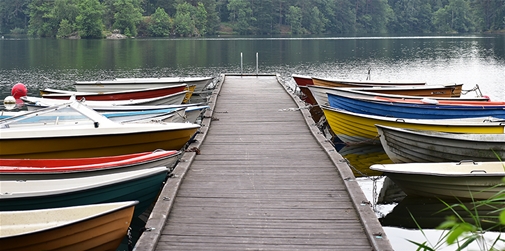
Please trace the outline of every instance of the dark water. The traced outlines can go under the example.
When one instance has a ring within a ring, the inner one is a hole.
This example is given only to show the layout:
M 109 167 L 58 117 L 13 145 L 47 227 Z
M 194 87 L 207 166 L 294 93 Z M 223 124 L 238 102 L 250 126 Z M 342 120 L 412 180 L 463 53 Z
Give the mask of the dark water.
M 484 95 L 490 96 L 492 100 L 505 100 L 505 34 L 465 36 L 400 36 L 334 37 L 313 38 L 285 37 L 250 38 L 222 37 L 199 39 L 139 39 L 117 40 L 77 40 L 33 39 L 9 37 L 0 40 L 0 100 L 8 96 L 13 85 L 19 82 L 26 84 L 30 95 L 38 96 L 38 90 L 48 87 L 72 90 L 74 80 L 101 80 L 119 77 L 217 76 L 222 73 L 256 73 L 256 55 L 258 55 L 258 72 L 263 73 L 276 73 L 293 85 L 292 74 L 365 80 L 369 68 L 372 80 L 407 80 L 424 81 L 430 84 L 463 83 L 465 91 L 478 87 Z M 396 250 L 412 250 L 416 248 L 405 239 L 424 242 L 425 238 L 418 229 L 399 224 L 406 220 L 400 218 L 396 221 L 388 219 L 385 225 L 386 232 Z M 385 161 L 379 148 L 344 153 L 351 154 L 357 166 L 365 166 L 376 161 Z M 360 178 L 360 182 L 366 195 L 375 200 L 373 191 L 380 189 L 380 181 L 376 190 L 370 178 Z M 379 204 L 375 207 L 379 216 L 387 215 L 397 204 Z M 431 230 L 431 226 L 424 232 L 436 241 L 441 233 Z M 468 96 L 474 96 L 476 92 L 469 92 Z

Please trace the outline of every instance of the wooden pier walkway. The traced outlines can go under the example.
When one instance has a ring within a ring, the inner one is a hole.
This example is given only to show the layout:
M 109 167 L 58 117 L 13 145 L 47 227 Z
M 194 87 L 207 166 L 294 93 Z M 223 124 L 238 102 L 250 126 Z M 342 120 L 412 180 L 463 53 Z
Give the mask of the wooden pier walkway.
M 355 180 L 351 170 L 313 123 L 307 109 L 303 109 L 304 103 L 289 92 L 276 75 L 244 76 L 225 75 L 214 91 L 209 103 L 211 107 L 202 123 L 201 132 L 197 135 L 196 141 L 187 148 L 195 152 L 186 152 L 174 172 L 174 176 L 167 181 L 146 225 L 147 229 L 137 242 L 134 250 L 361 250 L 392 250 L 390 243 L 365 196 Z

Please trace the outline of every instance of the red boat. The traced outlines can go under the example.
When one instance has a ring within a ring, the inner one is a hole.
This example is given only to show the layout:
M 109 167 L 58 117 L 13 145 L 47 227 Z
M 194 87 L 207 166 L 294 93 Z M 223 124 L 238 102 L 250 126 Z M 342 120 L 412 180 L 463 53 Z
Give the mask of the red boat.
M 293 74 L 292 77 L 296 83 L 299 87 L 302 86 L 313 85 L 312 77 L 308 76 Z
M 143 89 L 123 91 L 97 93 L 68 91 L 52 89 L 48 88 L 40 91 L 40 93 L 43 98 L 60 99 L 68 100 L 72 95 L 75 95 L 77 100 L 84 98 L 85 100 L 94 101 L 119 100 L 131 100 L 142 99 L 155 98 L 169 95 L 185 91 L 187 84 L 179 84 L 177 85 L 169 85 L 161 87 Z
M 123 169 L 133 170 L 150 168 L 164 166 L 170 169 L 174 166 L 181 151 L 169 150 L 171 151 L 160 150 L 150 152 L 144 152 L 131 154 L 111 156 L 101 157 L 79 158 L 45 159 L 0 159 L 0 174 L 4 175 L 15 174 L 67 174 L 80 172 L 97 171 L 116 169 Z

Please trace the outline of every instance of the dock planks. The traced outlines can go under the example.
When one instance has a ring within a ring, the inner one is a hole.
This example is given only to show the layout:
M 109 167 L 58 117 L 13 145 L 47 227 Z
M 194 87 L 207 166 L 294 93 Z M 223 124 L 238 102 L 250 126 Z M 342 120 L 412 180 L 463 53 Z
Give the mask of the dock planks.
M 321 142 L 324 138 L 317 138 L 306 123 L 308 115 L 278 81 L 277 76 L 226 76 L 213 100 L 211 116 L 203 121 L 203 134 L 198 143 L 200 154 L 190 153 L 176 169 L 176 181 L 168 181 L 146 225 L 147 229 L 135 246 L 135 250 L 392 250 L 388 240 L 370 207 L 358 186 L 349 168 L 334 159 L 340 156 Z

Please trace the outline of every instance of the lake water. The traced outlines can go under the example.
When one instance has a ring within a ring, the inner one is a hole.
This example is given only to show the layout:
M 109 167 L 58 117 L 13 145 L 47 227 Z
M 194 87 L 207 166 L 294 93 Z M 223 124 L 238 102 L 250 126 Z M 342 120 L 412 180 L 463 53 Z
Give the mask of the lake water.
M 259 73 L 276 73 L 293 85 L 292 74 L 363 80 L 367 78 L 369 68 L 371 80 L 407 80 L 424 81 L 430 84 L 462 83 L 464 90 L 479 88 L 483 95 L 487 95 L 493 100 L 505 101 L 505 34 L 486 34 L 462 36 L 367 36 L 310 38 L 306 37 L 267 37 L 263 38 L 241 37 L 219 37 L 195 39 L 139 39 L 117 40 L 76 40 L 34 39 L 11 37 L 0 38 L 0 100 L 8 96 L 13 85 L 19 82 L 26 84 L 30 95 L 38 96 L 38 90 L 47 87 L 72 90 L 74 80 L 101 80 L 119 77 L 217 76 L 223 73 L 256 73 L 256 58 Z M 423 242 L 427 239 L 419 230 L 398 227 L 394 222 L 384 228 L 395 250 L 416 250 L 414 246 L 405 239 Z M 373 182 L 368 178 L 359 178 L 365 194 L 373 201 Z M 380 205 L 375 206 L 379 215 L 387 215 L 397 204 Z M 439 232 L 425 228 L 425 232 L 433 243 L 440 236 Z M 469 92 L 466 96 L 475 96 L 475 92 Z

